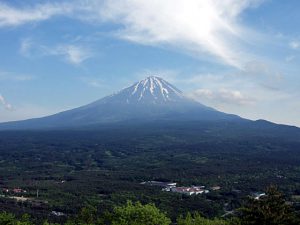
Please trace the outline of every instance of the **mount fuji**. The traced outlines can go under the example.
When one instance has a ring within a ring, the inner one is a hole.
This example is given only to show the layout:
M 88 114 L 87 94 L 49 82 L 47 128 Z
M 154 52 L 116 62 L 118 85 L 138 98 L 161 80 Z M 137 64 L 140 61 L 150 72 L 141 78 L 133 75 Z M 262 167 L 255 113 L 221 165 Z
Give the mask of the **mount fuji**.
M 73 127 L 116 123 L 119 122 L 129 122 L 169 121 L 228 121 L 245 120 L 235 115 L 227 114 L 206 106 L 194 100 L 187 97 L 178 89 L 163 79 L 155 76 L 150 76 L 116 93 L 84 106 L 45 117 L 20 121 L 1 123 L 0 129 L 33 129 Z

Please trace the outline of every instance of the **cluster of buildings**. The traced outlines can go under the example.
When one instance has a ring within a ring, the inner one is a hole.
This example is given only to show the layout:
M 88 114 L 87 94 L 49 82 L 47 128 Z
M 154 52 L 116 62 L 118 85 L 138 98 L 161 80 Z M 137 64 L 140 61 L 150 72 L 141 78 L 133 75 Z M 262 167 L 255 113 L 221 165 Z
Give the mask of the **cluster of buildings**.
M 209 193 L 209 190 L 206 190 L 204 186 L 193 186 L 189 187 L 175 187 L 171 189 L 170 190 L 170 191 L 183 194 L 190 195 L 206 194 Z M 168 191 L 167 189 L 166 191 Z
M 162 187 L 162 191 L 172 192 L 179 193 L 187 195 L 192 195 L 205 194 L 209 193 L 209 190 L 204 187 L 206 186 L 199 186 L 181 187 L 177 187 L 177 183 L 171 182 L 152 181 L 148 181 L 140 183 L 144 185 L 157 186 Z M 211 190 L 216 191 L 222 189 L 218 186 L 215 186 L 210 188 Z
M 64 216 L 66 215 L 62 212 L 56 211 L 52 211 L 51 214 L 58 217 L 63 216 Z
M 16 193 L 14 194 L 26 193 L 27 191 L 20 188 L 12 188 L 14 189 L 3 188 L 3 192 L 6 193 Z
M 153 186 L 157 186 L 161 187 L 166 188 L 176 187 L 177 183 L 172 182 L 168 182 L 154 181 L 145 181 L 147 182 L 143 182 L 139 184 Z
M 258 200 L 262 197 L 266 196 L 266 193 L 262 192 L 256 192 L 252 194 L 252 197 L 256 200 Z

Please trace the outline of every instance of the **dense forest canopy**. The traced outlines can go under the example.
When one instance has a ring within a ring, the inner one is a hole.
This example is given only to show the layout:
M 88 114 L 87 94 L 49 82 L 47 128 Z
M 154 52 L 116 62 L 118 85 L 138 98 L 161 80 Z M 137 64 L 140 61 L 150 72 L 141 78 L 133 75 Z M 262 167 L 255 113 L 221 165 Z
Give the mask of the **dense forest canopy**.
M 248 124 L 216 123 L 138 124 L 130 126 L 123 124 L 108 127 L 88 128 L 78 130 L 6 131 L 0 134 L 0 196 L 0 210 L 13 213 L 17 216 L 27 213 L 40 222 L 44 220 L 63 222 L 68 217 L 76 215 L 83 207 L 92 206 L 101 211 L 110 211 L 116 206 L 125 204 L 129 200 L 143 204 L 153 203 L 173 221 L 180 215 L 197 212 L 207 218 L 226 216 L 241 207 L 247 198 L 257 192 L 262 192 L 271 184 L 277 185 L 295 209 L 299 211 L 300 180 L 299 176 L 300 164 L 300 133 L 297 128 L 285 127 L 278 129 L 274 125 L 262 126 L 260 122 L 252 126 Z M 162 191 L 160 187 L 140 184 L 151 180 L 175 182 L 180 186 L 205 186 L 209 193 L 189 196 L 182 194 Z M 212 187 L 220 187 L 214 191 Z

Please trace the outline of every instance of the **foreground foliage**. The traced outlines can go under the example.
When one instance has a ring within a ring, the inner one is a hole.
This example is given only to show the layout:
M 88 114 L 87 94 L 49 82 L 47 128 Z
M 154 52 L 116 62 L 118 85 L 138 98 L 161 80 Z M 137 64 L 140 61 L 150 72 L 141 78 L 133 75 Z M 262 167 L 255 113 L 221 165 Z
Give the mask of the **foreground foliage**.
M 295 225 L 300 224 L 300 221 L 292 207 L 287 204 L 282 194 L 275 187 L 271 187 L 266 191 L 267 195 L 259 200 L 255 199 L 249 199 L 245 206 L 240 209 L 238 215 L 229 220 L 217 219 L 219 218 L 209 219 L 202 217 L 199 212 L 192 213 L 194 214 L 189 213 L 185 216 L 180 215 L 176 221 L 176 225 Z M 144 205 L 139 202 L 133 203 L 128 200 L 127 204 L 120 206 L 115 206 L 112 211 L 103 213 L 99 216 L 96 209 L 92 207 L 83 208 L 76 217 L 67 221 L 64 225 L 170 225 L 172 222 L 165 213 L 161 212 L 154 204 L 146 204 Z M 33 225 L 28 215 L 23 215 L 19 220 L 12 214 L 4 212 L 0 214 L 0 225 Z M 42 225 L 55 225 L 45 221 Z
M 30 216 L 26 214 L 25 214 L 20 218 L 22 219 L 17 219 L 13 214 L 5 212 L 1 213 L 0 214 L 0 225 L 30 225 L 34 224 L 30 221 Z
M 164 225 L 168 225 L 172 222 L 171 221 L 164 213 L 160 212 L 158 208 L 151 204 L 143 205 L 140 202 L 133 204 L 129 201 L 126 206 L 115 207 L 112 217 L 111 224 L 114 225 L 141 225 L 139 224 L 150 225 L 157 224 Z

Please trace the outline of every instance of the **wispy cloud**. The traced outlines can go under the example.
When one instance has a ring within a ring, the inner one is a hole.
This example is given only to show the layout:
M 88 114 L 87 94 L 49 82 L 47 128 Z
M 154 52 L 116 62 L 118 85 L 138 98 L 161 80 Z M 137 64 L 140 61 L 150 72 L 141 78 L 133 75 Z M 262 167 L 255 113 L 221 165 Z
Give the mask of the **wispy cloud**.
M 8 5 L 2 2 L 1 4 L 0 2 L 0 26 L 14 26 L 21 25 L 26 23 L 35 22 L 46 20 L 54 16 L 61 15 L 67 15 L 72 12 L 73 12 L 74 8 L 71 4 L 63 3 L 54 3 L 38 4 L 34 6 L 30 6 L 25 8 L 15 8 Z
M 38 4 L 30 7 L 21 8 L 17 8 L 4 4 L 0 4 L 0 26 L 13 26 L 20 25 L 31 22 L 43 21 L 55 16 L 66 16 L 90 22 L 101 24 L 107 22 L 123 25 L 115 31 L 115 36 L 119 38 L 146 45 L 162 46 L 174 48 L 184 52 L 201 58 L 205 58 L 209 55 L 228 65 L 241 68 L 248 58 L 241 50 L 241 46 L 246 42 L 251 42 L 250 37 L 252 33 L 239 23 L 239 16 L 244 10 L 258 5 L 264 0 L 200 0 L 163 0 L 144 1 L 128 0 L 105 0 L 101 1 L 97 0 L 79 0 L 70 2 L 67 1 L 42 4 Z M 80 62 L 82 58 L 77 49 L 72 48 L 68 48 L 66 54 L 70 62 Z
M 289 44 L 290 48 L 294 49 L 295 50 L 299 49 L 300 47 L 300 42 L 298 41 L 291 41 Z
M 10 111 L 14 109 L 13 108 L 11 104 L 7 102 L 5 98 L 0 94 L 0 103 L 5 109 Z
M 247 63 L 246 63 L 243 70 L 239 72 L 240 74 L 241 75 L 261 77 L 258 79 L 265 79 L 263 78 L 270 79 L 268 78 L 279 80 L 281 80 L 283 76 L 282 72 L 279 69 L 264 61 L 256 60 L 254 60 Z
M 0 71 L 0 80 L 18 81 L 28 81 L 34 79 L 35 77 L 30 75 L 18 74 L 10 72 L 8 72 Z
M 22 40 L 21 41 L 19 53 L 22 55 L 26 57 L 31 57 L 54 56 L 58 56 L 62 57 L 65 61 L 74 65 L 78 65 L 82 63 L 93 56 L 94 54 L 89 48 L 76 43 L 68 44 L 60 44 L 53 46 L 48 46 L 43 44 L 39 44 L 31 39 L 27 38 Z
M 180 85 L 185 85 L 191 88 L 197 88 L 201 87 L 204 88 L 208 88 L 212 87 L 213 90 L 228 89 L 233 90 L 237 88 L 240 90 L 249 89 L 252 93 L 254 88 L 267 88 L 273 90 L 283 88 L 282 85 L 285 80 L 285 76 L 281 70 L 273 67 L 272 64 L 262 61 L 255 60 L 249 62 L 244 66 L 243 70 L 233 70 L 231 69 L 222 71 L 210 72 L 210 68 L 204 72 L 200 72 L 193 74 L 185 74 L 184 72 L 176 71 L 169 73 L 170 76 L 170 80 L 172 80 Z
M 73 64 L 78 65 L 85 61 L 93 56 L 92 52 L 88 49 L 84 47 L 80 46 L 72 45 L 67 45 L 60 45 L 53 49 L 47 49 L 45 53 L 51 55 L 63 56 L 66 61 Z
M 98 88 L 102 88 L 106 86 L 106 85 L 102 79 L 89 77 L 81 77 L 80 80 L 81 80 L 86 84 L 92 87 Z
M 66 106 L 65 108 L 55 108 L 45 107 L 40 104 L 33 104 L 23 103 L 18 105 L 14 105 L 13 110 L 9 110 L 3 109 L 2 110 L 0 106 L 0 114 L 1 114 L 0 118 L 0 122 L 14 121 L 28 119 L 41 117 L 50 115 L 59 112 L 66 110 Z M 67 109 L 69 108 L 68 106 Z
M 296 57 L 294 55 L 290 55 L 286 57 L 285 60 L 287 62 L 292 62 Z
M 184 74 L 184 72 L 179 72 L 174 74 L 173 79 L 174 84 L 179 85 L 185 89 L 187 95 L 205 104 L 221 110 L 234 113 L 246 109 L 251 109 L 251 106 L 266 105 L 270 102 L 277 101 L 281 101 L 280 99 L 289 99 L 291 90 L 286 90 L 284 75 L 279 71 L 273 68 L 267 63 L 260 61 L 253 61 L 246 65 L 244 70 L 240 71 L 232 70 L 224 71 L 220 71 L 216 73 L 196 73 L 193 75 Z
M 24 38 L 26 39 L 22 39 L 21 42 L 20 48 L 19 52 L 24 56 L 30 56 L 30 52 L 31 50 L 33 45 L 33 41 L 29 38 Z

